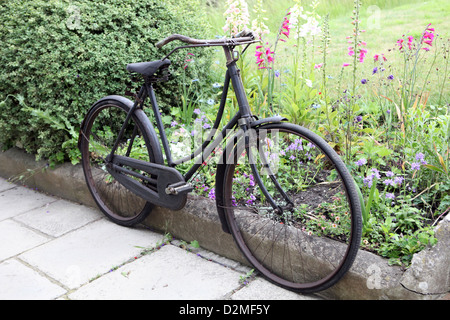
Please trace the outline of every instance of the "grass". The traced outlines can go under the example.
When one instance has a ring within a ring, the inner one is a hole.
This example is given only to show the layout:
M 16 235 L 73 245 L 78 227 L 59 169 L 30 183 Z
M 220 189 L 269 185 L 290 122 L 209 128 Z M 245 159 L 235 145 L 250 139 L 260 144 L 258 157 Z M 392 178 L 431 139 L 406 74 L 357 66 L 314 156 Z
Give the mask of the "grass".
M 373 67 L 371 59 L 374 55 L 383 53 L 388 56 L 388 65 L 394 68 L 400 64 L 402 58 L 397 52 L 396 41 L 404 35 L 412 35 L 416 38 L 420 37 L 427 24 L 431 23 L 437 33 L 442 36 L 441 41 L 447 41 L 450 22 L 447 18 L 450 12 L 450 2 L 443 0 L 422 1 L 414 0 L 373 0 L 369 1 L 362 1 L 361 14 L 361 28 L 367 31 L 360 36 L 367 44 L 368 53 L 366 61 L 363 65 L 358 66 L 360 78 L 369 78 Z M 317 11 L 322 17 L 329 14 L 330 35 L 331 39 L 327 59 L 327 72 L 333 79 L 338 77 L 343 62 L 352 62 L 347 53 L 348 42 L 345 37 L 352 34 L 351 18 L 353 7 L 353 0 L 319 0 Z M 287 9 L 294 5 L 293 1 L 284 0 L 274 1 L 264 0 L 264 7 L 267 11 L 266 16 L 271 18 L 265 22 L 269 27 L 274 38 Z M 225 1 L 221 0 L 215 5 L 208 6 L 210 20 L 214 34 L 223 35 L 222 28 L 225 20 L 223 16 L 225 9 Z M 317 38 L 315 52 L 315 63 L 321 63 L 321 49 L 316 46 L 321 40 Z M 438 80 L 439 74 L 433 69 L 428 79 L 432 84 Z M 437 103 L 439 93 L 431 92 L 430 103 Z M 250 15 L 252 20 L 252 9 L 256 0 L 248 0 Z M 436 66 L 443 65 L 443 59 L 441 54 L 436 62 Z M 308 9 L 310 1 L 302 1 L 303 8 Z M 445 87 L 443 97 L 448 97 L 449 89 Z M 284 53 L 288 59 L 290 52 L 288 48 Z M 424 66 L 430 62 L 424 61 Z M 289 45 L 292 49 L 292 41 Z M 439 42 L 435 44 L 440 47 Z M 280 55 L 283 49 L 279 50 Z

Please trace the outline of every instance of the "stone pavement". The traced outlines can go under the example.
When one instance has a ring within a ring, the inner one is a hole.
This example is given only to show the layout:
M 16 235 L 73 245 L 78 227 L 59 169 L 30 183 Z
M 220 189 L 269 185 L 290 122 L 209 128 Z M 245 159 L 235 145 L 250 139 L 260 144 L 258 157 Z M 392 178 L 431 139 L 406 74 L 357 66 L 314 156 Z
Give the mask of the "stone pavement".
M 249 268 L 200 248 L 191 248 L 181 241 L 172 239 L 146 228 L 125 228 L 110 222 L 98 210 L 40 193 L 22 186 L 17 186 L 0 177 L 0 300 L 33 299 L 45 300 L 62 299 L 76 300 L 99 299 L 201 300 L 321 300 L 315 296 L 305 296 L 282 289 L 257 276 L 247 277 Z M 242 280 L 249 280 L 246 285 Z

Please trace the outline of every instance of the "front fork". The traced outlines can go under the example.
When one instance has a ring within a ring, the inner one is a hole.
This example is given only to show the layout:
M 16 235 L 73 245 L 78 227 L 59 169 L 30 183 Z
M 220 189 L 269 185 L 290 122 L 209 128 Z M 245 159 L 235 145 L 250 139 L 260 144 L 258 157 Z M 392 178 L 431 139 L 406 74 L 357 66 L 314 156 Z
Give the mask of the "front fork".
M 261 191 L 269 202 L 276 214 L 281 215 L 283 214 L 284 209 L 291 209 L 294 205 L 289 197 L 283 189 L 279 183 L 275 175 L 270 167 L 268 160 L 264 152 L 260 146 L 261 143 L 260 138 L 256 133 L 254 137 L 252 137 L 254 130 L 248 130 L 247 124 L 241 124 L 241 128 L 244 132 L 244 136 L 245 148 L 250 166 L 253 176 Z M 262 169 L 264 174 L 268 175 L 278 191 L 285 200 L 287 204 L 284 208 L 277 204 L 273 198 L 268 191 L 262 179 L 256 164 L 255 158 L 252 150 L 251 149 L 251 139 L 256 139 L 257 153 L 259 153 Z

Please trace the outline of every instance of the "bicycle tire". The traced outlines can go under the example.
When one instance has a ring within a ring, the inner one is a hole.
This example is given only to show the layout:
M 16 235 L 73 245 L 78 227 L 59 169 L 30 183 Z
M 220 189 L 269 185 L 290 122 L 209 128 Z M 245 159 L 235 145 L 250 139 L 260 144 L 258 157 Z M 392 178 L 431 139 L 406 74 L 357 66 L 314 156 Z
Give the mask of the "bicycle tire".
M 117 224 L 130 227 L 142 222 L 152 211 L 153 205 L 128 190 L 109 174 L 105 167 L 106 163 L 105 158 L 110 152 L 126 116 L 133 104 L 127 99 L 110 99 L 106 98 L 98 101 L 88 113 L 83 123 L 80 146 L 83 170 L 88 188 L 96 203 L 105 216 Z M 143 114 L 141 110 L 137 110 L 131 118 L 123 137 L 115 154 L 123 155 L 127 152 L 129 143 L 133 134 L 133 129 L 137 127 L 137 134 L 134 140 L 130 156 L 144 161 L 155 162 L 155 155 L 148 126 L 143 123 Z
M 223 190 L 217 193 L 223 197 L 220 202 L 230 231 L 237 245 L 249 263 L 271 282 L 290 290 L 303 293 L 312 293 L 324 290 L 337 283 L 350 268 L 354 261 L 361 241 L 361 207 L 353 180 L 344 163 L 336 153 L 322 138 L 303 127 L 288 123 L 266 124 L 254 130 L 254 138 L 240 145 L 239 141 L 244 141 L 244 137 L 229 143 L 233 150 L 227 149 L 227 158 L 223 175 Z M 268 194 L 284 213 L 277 212 L 268 204 L 268 198 L 258 187 L 256 174 L 260 175 L 269 191 Z M 256 149 L 251 153 L 256 170 L 251 170 L 248 151 L 252 148 Z M 271 173 L 286 193 L 286 198 L 277 189 Z M 317 197 L 312 199 L 306 204 L 307 197 Z M 284 169 L 291 170 L 288 176 Z

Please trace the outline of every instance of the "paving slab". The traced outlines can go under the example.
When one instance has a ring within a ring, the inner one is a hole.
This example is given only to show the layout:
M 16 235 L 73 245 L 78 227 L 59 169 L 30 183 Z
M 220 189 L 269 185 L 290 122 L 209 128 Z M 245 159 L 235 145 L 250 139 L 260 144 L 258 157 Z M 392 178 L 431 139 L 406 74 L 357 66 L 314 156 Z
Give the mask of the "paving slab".
M 16 187 L 16 185 L 9 182 L 3 179 L 0 179 L 0 192 L 11 189 L 15 187 Z
M 69 295 L 69 299 L 112 299 L 116 300 L 125 299 L 149 299 L 156 300 L 163 299 L 174 300 L 222 299 L 228 295 L 234 290 L 240 287 L 239 279 L 243 274 L 202 258 L 194 254 L 173 245 L 167 245 L 154 252 L 132 262 L 82 287 L 75 292 Z
M 79 228 L 89 223 L 102 218 L 103 216 L 98 210 L 67 201 L 63 200 L 58 200 L 14 217 L 14 219 L 34 229 L 54 237 L 58 237 L 66 233 Z
M 58 200 L 46 195 L 27 188 L 21 187 L 17 187 L 1 192 L 0 193 L 0 221 L 23 213 L 36 208 L 43 206 L 52 202 Z
M 132 229 L 119 226 L 105 219 L 101 219 L 27 252 L 18 257 L 71 289 L 76 288 L 94 278 L 105 273 L 109 270 L 122 264 L 134 255 L 138 255 L 142 251 L 142 247 L 153 247 L 162 239 L 162 235 L 143 229 Z
M 231 297 L 232 300 L 322 300 L 319 297 L 311 295 L 304 295 L 289 291 L 277 286 L 262 278 L 257 278 L 249 282 L 246 286 L 234 293 Z
M 9 220 L 0 221 L 0 261 L 1 261 L 20 254 L 28 250 L 47 242 L 51 240 L 51 238 L 47 237 L 32 230 L 24 226 L 17 222 L 7 219 Z
M 60 286 L 52 282 L 44 276 L 20 262 L 14 259 L 10 259 L 0 264 L 0 281 L 1 285 L 0 296 L 0 300 L 44 300 L 55 299 L 64 294 L 66 290 Z

